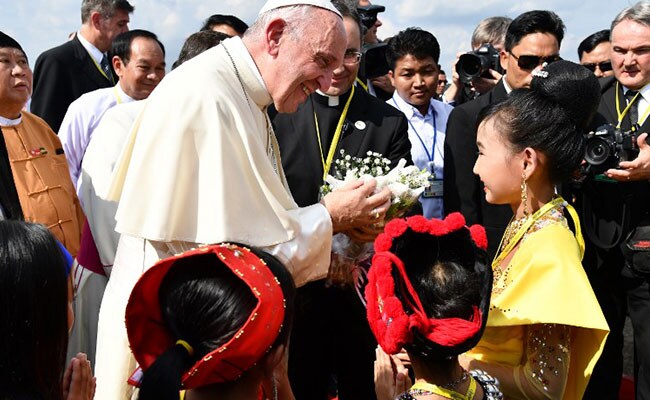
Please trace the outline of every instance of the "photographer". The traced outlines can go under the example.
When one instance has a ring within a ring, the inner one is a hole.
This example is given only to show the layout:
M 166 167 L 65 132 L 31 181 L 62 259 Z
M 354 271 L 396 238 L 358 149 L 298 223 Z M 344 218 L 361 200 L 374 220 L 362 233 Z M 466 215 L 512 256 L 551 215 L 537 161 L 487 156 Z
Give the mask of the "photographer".
M 617 161 L 625 157 L 614 157 L 613 168 L 607 169 L 602 175 L 588 176 L 583 187 L 583 195 L 577 198 L 582 201 L 582 220 L 588 241 L 584 264 L 611 330 L 602 355 L 595 369 L 585 398 L 616 399 L 622 371 L 623 328 L 626 312 L 630 315 L 634 331 L 636 392 L 638 399 L 650 397 L 650 297 L 648 281 L 649 264 L 643 260 L 649 253 L 631 251 L 639 241 L 650 240 L 650 235 L 643 235 L 642 229 L 650 225 L 650 148 L 646 142 L 650 126 L 647 117 L 650 112 L 650 51 L 650 2 L 641 2 L 620 12 L 611 25 L 612 50 L 611 55 L 614 77 L 601 80 L 602 96 L 594 128 L 609 122 L 618 129 L 622 137 L 628 136 L 630 145 L 636 143 L 639 151 L 621 151 L 631 155 L 631 161 Z M 636 123 L 639 127 L 637 133 L 625 135 Z
M 477 97 L 482 94 L 487 92 L 494 88 L 502 76 L 503 69 L 500 68 L 498 54 L 503 51 L 506 32 L 511 21 L 509 17 L 489 17 L 481 21 L 474 30 L 471 41 L 472 52 L 463 54 L 458 53 L 452 69 L 453 74 L 451 83 L 444 93 L 444 101 L 454 106 L 462 104 Z M 468 82 L 464 82 L 458 72 L 459 64 L 459 59 L 465 55 L 473 54 L 490 59 L 493 54 L 487 54 L 488 51 L 496 52 L 496 65 L 491 66 L 487 73 L 492 77 L 482 76 L 477 77 Z M 488 44 L 492 47 L 488 49 L 486 45 Z
M 459 210 L 470 224 L 480 223 L 485 226 L 488 237 L 488 255 L 493 258 L 512 213 L 511 207 L 486 204 L 482 182 L 472 171 L 478 152 L 476 144 L 476 122 L 480 111 L 488 105 L 505 100 L 512 90 L 529 87 L 532 77 L 532 72 L 544 63 L 549 63 L 559 59 L 560 45 L 564 36 L 565 27 L 558 15 L 551 11 L 536 10 L 521 14 L 509 25 L 505 39 L 505 47 L 501 54 L 500 64 L 507 72 L 492 90 L 474 100 L 453 109 L 449 117 L 446 133 L 444 152 L 444 206 L 446 214 Z

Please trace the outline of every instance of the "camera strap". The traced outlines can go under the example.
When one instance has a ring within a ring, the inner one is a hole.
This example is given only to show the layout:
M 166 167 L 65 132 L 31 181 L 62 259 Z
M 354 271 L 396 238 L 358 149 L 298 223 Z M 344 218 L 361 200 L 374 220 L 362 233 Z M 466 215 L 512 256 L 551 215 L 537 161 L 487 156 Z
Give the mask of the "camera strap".
M 583 190 L 583 209 L 585 232 L 588 238 L 596 247 L 607 250 L 615 247 L 620 243 L 627 232 L 630 225 L 630 218 L 633 195 L 629 189 L 622 188 L 621 190 L 626 190 L 624 197 L 623 205 L 620 219 L 618 220 L 622 222 L 619 233 L 613 236 L 611 241 L 607 242 L 601 239 L 596 232 L 594 224 L 594 216 L 592 207 L 592 203 L 587 193 L 592 191 Z

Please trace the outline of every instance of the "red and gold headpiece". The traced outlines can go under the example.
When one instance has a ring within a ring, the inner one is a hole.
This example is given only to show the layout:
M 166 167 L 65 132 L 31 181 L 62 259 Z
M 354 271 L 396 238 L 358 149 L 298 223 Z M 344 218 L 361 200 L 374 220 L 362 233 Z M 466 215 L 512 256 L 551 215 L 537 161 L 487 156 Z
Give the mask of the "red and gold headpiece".
M 285 314 L 285 300 L 280 283 L 264 262 L 247 248 L 230 244 L 218 244 L 204 247 L 162 260 L 144 273 L 132 291 L 126 311 L 126 326 L 131 349 L 138 363 L 145 370 L 161 355 L 177 343 L 182 345 L 192 354 L 191 346 L 179 338 L 174 338 L 164 322 L 159 302 L 159 288 L 165 276 L 178 260 L 209 254 L 215 255 L 215 268 L 227 267 L 248 286 L 257 300 L 257 304 L 246 321 L 233 337 L 220 347 L 202 357 L 182 377 L 183 389 L 189 389 L 210 384 L 235 380 L 256 363 L 271 347 L 282 328 Z

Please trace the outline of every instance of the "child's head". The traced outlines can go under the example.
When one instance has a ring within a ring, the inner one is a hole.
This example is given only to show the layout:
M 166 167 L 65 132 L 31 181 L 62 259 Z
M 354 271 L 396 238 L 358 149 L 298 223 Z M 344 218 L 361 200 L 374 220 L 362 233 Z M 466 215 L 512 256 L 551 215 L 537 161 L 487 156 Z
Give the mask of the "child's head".
M 586 133 L 599 104 L 600 88 L 597 80 L 590 71 L 579 65 L 568 61 L 559 61 L 548 65 L 534 74 L 530 89 L 514 90 L 507 100 L 484 109 L 478 117 L 477 143 L 479 154 L 474 170 L 485 184 L 487 201 L 496 204 L 513 204 L 519 197 L 522 178 L 538 177 L 549 185 L 563 181 L 575 171 L 583 158 Z
M 136 359 L 145 371 L 141 386 L 140 399 L 178 398 L 178 389 L 188 389 L 237 380 L 268 356 L 276 357 L 275 350 L 284 351 L 290 329 L 295 288 L 291 276 L 275 258 L 258 250 L 250 250 L 239 245 L 223 244 L 203 248 L 161 261 L 145 273 L 133 290 L 126 312 L 127 329 L 131 346 Z
M 409 28 L 400 32 L 389 40 L 387 54 L 390 69 L 389 76 L 396 91 L 403 100 L 417 108 L 428 109 L 430 99 L 436 96 L 439 66 L 440 47 L 436 38 L 430 33 L 418 28 Z
M 481 335 L 487 318 L 491 287 L 491 269 L 487 264 L 485 249 L 487 242 L 483 228 L 478 226 L 467 228 L 463 216 L 456 212 L 443 220 L 428 220 L 420 216 L 390 221 L 375 242 L 376 253 L 369 274 L 369 281 L 366 291 L 369 324 L 379 343 L 387 353 L 394 354 L 404 346 L 412 356 L 424 359 L 439 360 L 453 357 L 475 346 Z

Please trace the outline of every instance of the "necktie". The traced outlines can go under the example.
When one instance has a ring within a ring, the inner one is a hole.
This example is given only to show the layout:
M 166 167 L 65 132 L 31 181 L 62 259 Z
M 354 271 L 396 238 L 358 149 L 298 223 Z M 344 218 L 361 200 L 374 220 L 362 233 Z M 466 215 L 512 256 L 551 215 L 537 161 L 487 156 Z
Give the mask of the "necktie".
M 628 90 L 625 95 L 627 101 L 627 105 L 629 105 L 631 101 L 632 103 L 628 111 L 627 116 L 629 116 L 630 122 L 630 127 L 638 122 L 638 105 L 640 98 L 638 97 L 633 101 L 638 92 L 633 90 Z
M 109 62 L 108 57 L 104 54 L 101 61 L 100 65 L 108 80 L 112 83 L 114 83 L 113 78 L 112 71 Z

